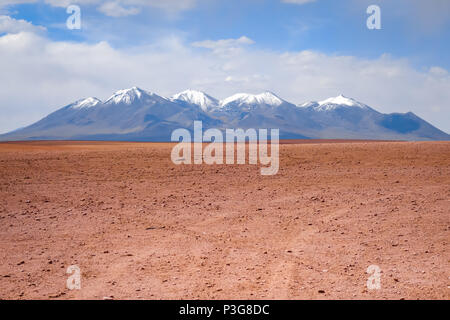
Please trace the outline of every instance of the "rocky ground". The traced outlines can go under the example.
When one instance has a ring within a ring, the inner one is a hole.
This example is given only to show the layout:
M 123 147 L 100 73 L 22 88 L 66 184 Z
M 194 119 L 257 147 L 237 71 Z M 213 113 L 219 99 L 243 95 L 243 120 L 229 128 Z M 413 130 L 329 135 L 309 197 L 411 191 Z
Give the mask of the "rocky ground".
M 0 150 L 0 299 L 332 299 L 449 299 L 450 163 L 450 142 L 326 142 L 292 143 L 280 145 L 280 170 L 276 176 L 261 176 L 258 165 L 173 165 L 170 158 L 171 143 L 56 142 L 1 143 Z M 67 268 L 75 264 L 81 269 L 81 290 L 66 289 Z M 368 290 L 366 269 L 375 264 L 381 269 L 380 290 Z

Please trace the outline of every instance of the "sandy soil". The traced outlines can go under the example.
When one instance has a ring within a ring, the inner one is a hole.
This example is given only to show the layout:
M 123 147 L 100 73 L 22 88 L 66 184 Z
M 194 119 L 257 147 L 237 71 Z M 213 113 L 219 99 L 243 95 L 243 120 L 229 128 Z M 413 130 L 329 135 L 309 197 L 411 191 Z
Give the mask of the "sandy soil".
M 257 165 L 173 165 L 170 159 L 172 145 L 160 143 L 45 142 L 0 144 L 0 299 L 102 299 L 106 297 L 117 299 L 337 299 L 449 299 L 450 163 L 450 142 L 373 142 L 284 144 L 280 148 L 280 172 L 275 176 L 261 176 Z M 82 271 L 81 290 L 68 290 L 66 269 L 71 265 L 78 265 Z M 381 270 L 381 290 L 367 290 L 368 265 L 378 265 Z

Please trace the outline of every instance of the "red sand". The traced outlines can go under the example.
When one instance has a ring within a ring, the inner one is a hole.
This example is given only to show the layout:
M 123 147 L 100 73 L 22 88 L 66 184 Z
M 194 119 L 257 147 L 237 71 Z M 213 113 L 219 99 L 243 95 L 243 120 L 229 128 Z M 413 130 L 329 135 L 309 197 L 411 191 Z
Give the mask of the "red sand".
M 104 297 L 150 299 L 383 299 L 449 299 L 449 257 L 448 245 L 450 225 L 450 142 L 341 142 L 294 144 L 280 145 L 280 170 L 276 176 L 261 176 L 256 165 L 173 165 L 170 159 L 171 144 L 157 143 L 87 142 L 29 142 L 0 144 L 0 299 L 100 299 Z M 368 290 L 366 268 L 374 263 L 382 269 L 380 290 Z M 68 290 L 66 268 L 77 264 L 82 271 L 81 290 Z

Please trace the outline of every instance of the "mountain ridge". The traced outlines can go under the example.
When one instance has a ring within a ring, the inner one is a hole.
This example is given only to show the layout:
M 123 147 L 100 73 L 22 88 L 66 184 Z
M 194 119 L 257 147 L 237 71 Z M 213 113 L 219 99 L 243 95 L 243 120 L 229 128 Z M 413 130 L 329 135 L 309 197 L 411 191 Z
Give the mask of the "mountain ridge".
M 223 130 L 227 128 L 280 128 L 280 138 L 291 139 L 297 138 L 308 139 L 363 139 L 386 140 L 450 140 L 450 135 L 438 129 L 411 112 L 383 114 L 363 103 L 341 95 L 316 102 L 312 101 L 298 105 L 291 103 L 268 91 L 258 94 L 241 93 L 219 100 L 203 92 L 191 89 L 183 91 L 168 98 L 136 87 L 119 90 L 104 101 L 94 97 L 82 99 L 61 108 L 29 126 L 0 135 L 0 141 L 17 140 L 107 140 L 170 141 L 172 131 L 178 128 L 192 129 L 194 120 L 201 120 L 205 129 L 216 128 Z

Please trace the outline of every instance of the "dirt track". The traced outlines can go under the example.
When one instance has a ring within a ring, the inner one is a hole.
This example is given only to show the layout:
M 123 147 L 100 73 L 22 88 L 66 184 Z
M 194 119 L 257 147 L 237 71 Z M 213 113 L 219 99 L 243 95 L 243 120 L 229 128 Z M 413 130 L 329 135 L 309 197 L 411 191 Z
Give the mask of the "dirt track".
M 111 298 L 166 299 L 180 298 L 191 299 L 329 299 L 333 298 L 392 299 L 449 299 L 450 163 L 450 142 L 407 143 L 403 142 L 377 142 L 286 144 L 280 146 L 280 170 L 276 176 L 261 176 L 256 165 L 173 165 L 170 159 L 171 144 L 53 142 L 0 144 L 0 298 L 27 299 L 94 299 Z M 82 273 L 82 290 L 66 290 L 66 268 L 78 264 Z M 367 266 L 375 264 L 382 269 L 380 290 L 366 290 Z

